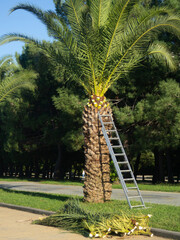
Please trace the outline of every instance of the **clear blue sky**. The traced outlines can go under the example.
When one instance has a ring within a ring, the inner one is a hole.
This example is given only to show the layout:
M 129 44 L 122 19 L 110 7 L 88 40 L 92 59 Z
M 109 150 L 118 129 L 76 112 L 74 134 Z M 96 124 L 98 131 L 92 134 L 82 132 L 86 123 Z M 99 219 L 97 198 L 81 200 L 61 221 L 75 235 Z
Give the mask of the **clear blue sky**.
M 54 10 L 54 7 L 53 0 L 0 0 L 0 36 L 10 33 L 19 33 L 27 35 L 36 39 L 43 40 L 48 40 L 52 39 L 48 37 L 47 31 L 45 26 L 32 14 L 24 10 L 17 10 L 11 14 L 9 16 L 9 10 L 13 7 L 15 6 L 19 3 L 29 3 L 39 7 L 44 10 L 48 10 L 49 9 Z M 14 55 L 16 51 L 17 52 L 20 53 L 22 52 L 22 48 L 24 44 L 20 42 L 13 42 L 0 46 L 0 58 L 6 55 Z

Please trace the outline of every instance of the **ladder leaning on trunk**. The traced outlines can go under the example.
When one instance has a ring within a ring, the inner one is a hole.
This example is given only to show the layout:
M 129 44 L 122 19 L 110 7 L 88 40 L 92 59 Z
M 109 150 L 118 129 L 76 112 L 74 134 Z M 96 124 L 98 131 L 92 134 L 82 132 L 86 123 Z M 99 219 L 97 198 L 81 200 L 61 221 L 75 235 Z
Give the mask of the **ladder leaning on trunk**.
M 122 186 L 125 195 L 130 208 L 141 207 L 145 207 L 145 203 L 144 202 L 133 173 L 129 162 L 123 146 L 118 133 L 111 114 L 101 115 L 98 111 L 98 116 L 101 123 L 103 135 L 104 135 L 108 148 L 116 170 L 117 174 Z M 131 200 L 140 200 L 141 203 L 137 205 L 133 205 L 131 204 Z M 133 182 L 133 187 L 127 187 L 126 183 L 128 182 Z M 131 190 L 135 190 L 135 191 L 131 191 Z

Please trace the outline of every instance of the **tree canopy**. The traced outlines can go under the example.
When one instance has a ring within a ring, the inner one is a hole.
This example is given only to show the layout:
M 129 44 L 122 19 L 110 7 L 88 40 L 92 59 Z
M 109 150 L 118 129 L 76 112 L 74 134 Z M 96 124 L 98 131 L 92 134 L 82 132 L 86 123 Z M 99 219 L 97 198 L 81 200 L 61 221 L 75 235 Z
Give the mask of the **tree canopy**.
M 49 33 L 56 40 L 56 44 L 53 45 L 49 43 L 41 42 L 20 34 L 9 34 L 2 37 L 1 43 L 20 40 L 30 42 L 34 42 L 52 61 L 66 66 L 70 80 L 74 79 L 81 84 L 89 95 L 94 94 L 99 96 L 103 96 L 112 84 L 120 78 L 123 78 L 125 74 L 138 65 L 144 59 L 148 57 L 154 57 L 159 61 L 163 60 L 171 69 L 175 69 L 175 63 L 165 43 L 157 40 L 157 35 L 162 32 L 168 32 L 172 33 L 178 37 L 180 32 L 179 25 L 179 16 L 172 11 L 165 7 L 159 7 L 144 8 L 143 4 L 138 0 L 135 1 L 125 0 L 120 1 L 116 0 L 108 1 L 110 0 L 101 1 L 93 0 L 89 1 L 77 0 L 68 0 L 62 3 L 60 0 L 54 0 L 55 8 L 55 12 L 51 11 L 43 11 L 37 7 L 29 4 L 20 4 L 11 9 L 11 12 L 21 9 L 31 12 L 46 25 Z
M 55 11 L 43 11 L 37 7 L 29 4 L 20 4 L 13 8 L 11 12 L 21 9 L 31 12 L 47 26 L 48 33 L 55 38 L 53 43 L 35 40 L 21 34 L 7 34 L 1 38 L 1 44 L 7 42 L 21 40 L 28 43 L 23 52 L 17 59 L 21 66 L 17 67 L 8 60 L 3 61 L 0 70 L 1 80 L 14 79 L 11 73 L 18 78 L 26 79 L 31 74 L 37 77 L 35 90 L 31 92 L 25 91 L 17 91 L 17 97 L 12 95 L 8 97 L 1 110 L 1 136 L 2 156 L 4 163 L 8 158 L 11 163 L 20 158 L 21 164 L 17 161 L 17 166 L 25 164 L 27 172 L 38 170 L 36 176 L 44 169 L 53 172 L 57 158 L 61 155 L 66 166 L 63 166 L 64 172 L 70 172 L 74 166 L 82 170 L 83 162 L 81 154 L 83 145 L 82 124 L 82 115 L 83 107 L 87 101 L 86 94 L 106 95 L 110 99 L 116 99 L 111 103 L 117 125 L 120 130 L 127 152 L 132 158 L 133 167 L 140 154 L 139 172 L 141 165 L 154 167 L 162 156 L 164 173 L 167 174 L 169 157 L 174 173 L 178 175 L 176 167 L 179 151 L 179 108 L 179 57 L 178 52 L 179 46 L 179 12 L 180 6 L 179 1 L 174 0 L 166 1 L 131 1 L 127 0 L 119 1 L 80 1 L 69 0 L 62 2 L 58 0 L 54 0 L 55 6 Z M 23 158 L 27 160 L 23 164 Z M 73 161 L 74 157 L 78 161 Z

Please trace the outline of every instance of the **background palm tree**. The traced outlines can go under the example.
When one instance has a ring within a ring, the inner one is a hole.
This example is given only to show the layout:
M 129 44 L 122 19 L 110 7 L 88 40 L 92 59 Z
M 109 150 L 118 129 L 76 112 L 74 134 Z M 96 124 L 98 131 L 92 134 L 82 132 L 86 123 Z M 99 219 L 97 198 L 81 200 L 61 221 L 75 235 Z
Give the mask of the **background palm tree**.
M 14 61 L 12 57 L 10 56 L 6 56 L 0 59 L 0 103 L 4 102 L 9 96 L 16 93 L 18 89 L 26 89 L 33 90 L 34 88 L 34 84 L 33 82 L 37 75 L 32 71 L 23 70 L 20 65 L 14 63 Z
M 66 79 L 74 80 L 78 85 L 83 87 L 89 97 L 89 101 L 85 107 L 83 116 L 84 122 L 84 129 L 85 144 L 84 146 L 86 159 L 85 166 L 85 171 L 86 175 L 84 187 L 84 200 L 91 202 L 102 202 L 110 199 L 111 193 L 109 158 L 108 150 L 100 129 L 97 114 L 99 110 L 103 115 L 111 111 L 109 104 L 106 100 L 105 95 L 108 90 L 116 80 L 121 78 L 148 57 L 155 58 L 174 70 L 175 64 L 171 55 L 168 51 L 165 43 L 156 40 L 159 33 L 166 32 L 172 33 L 179 37 L 180 33 L 180 17 L 169 10 L 165 8 L 151 8 L 145 9 L 141 0 L 67 0 L 61 4 L 61 0 L 54 0 L 55 8 L 55 12 L 51 11 L 44 11 L 34 6 L 26 4 L 19 4 L 10 11 L 12 12 L 19 9 L 23 9 L 32 13 L 42 21 L 47 27 L 49 34 L 55 38 L 56 46 L 46 42 L 41 42 L 20 34 L 9 34 L 2 37 L 1 44 L 8 42 L 19 40 L 36 44 L 55 64 L 66 65 Z

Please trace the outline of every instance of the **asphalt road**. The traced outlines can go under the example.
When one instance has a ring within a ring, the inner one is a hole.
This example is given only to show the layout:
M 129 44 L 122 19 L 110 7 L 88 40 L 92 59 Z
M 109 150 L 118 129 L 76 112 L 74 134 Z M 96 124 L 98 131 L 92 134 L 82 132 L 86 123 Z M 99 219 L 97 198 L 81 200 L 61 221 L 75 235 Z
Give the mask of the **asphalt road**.
M 46 184 L 35 183 L 27 182 L 8 182 L 2 181 L 4 182 L 0 182 L 0 188 L 23 191 L 51 193 L 61 194 L 70 195 L 74 195 L 83 196 L 83 188 L 79 186 L 58 185 Z M 180 206 L 180 193 L 163 192 L 147 191 L 141 191 L 141 193 L 145 202 L 161 204 L 165 204 L 169 205 Z M 112 199 L 122 200 L 126 199 L 124 195 L 123 190 L 117 189 L 113 189 L 112 194 Z M 135 192 L 131 190 L 132 194 Z

